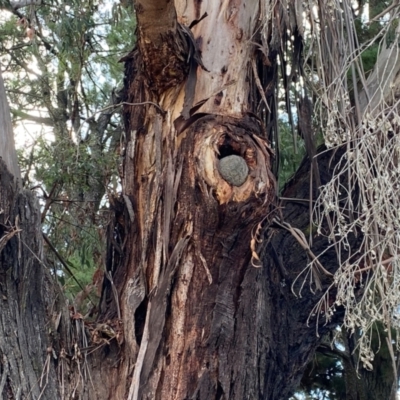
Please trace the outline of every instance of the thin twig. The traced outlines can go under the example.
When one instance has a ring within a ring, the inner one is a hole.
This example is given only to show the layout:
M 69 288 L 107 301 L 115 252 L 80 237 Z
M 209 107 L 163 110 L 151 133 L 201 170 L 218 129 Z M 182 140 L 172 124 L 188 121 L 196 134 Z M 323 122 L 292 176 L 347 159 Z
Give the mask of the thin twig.
M 78 285 L 82 290 L 84 292 L 86 292 L 82 285 L 75 276 L 73 272 L 70 268 L 67 263 L 64 259 L 59 253 L 53 245 L 45 233 L 42 232 L 43 237 L 45 241 L 61 263 L 65 269 L 70 275 L 72 278 Z M 89 293 L 87 293 L 87 295 L 91 302 L 94 304 L 93 300 L 91 298 Z M 37 259 L 39 258 L 34 254 Z

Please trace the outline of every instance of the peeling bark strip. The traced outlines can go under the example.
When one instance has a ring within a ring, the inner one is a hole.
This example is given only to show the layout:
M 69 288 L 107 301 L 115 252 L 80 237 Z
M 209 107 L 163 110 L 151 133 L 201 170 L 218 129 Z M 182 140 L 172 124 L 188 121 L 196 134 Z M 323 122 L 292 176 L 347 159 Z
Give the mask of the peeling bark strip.
M 8 104 L 6 100 L 6 95 L 3 78 L 0 70 L 0 128 L 2 131 L 0 135 L 1 144 L 0 149 L 0 157 L 3 161 L 8 170 L 16 179 L 15 183 L 20 185 L 20 182 L 16 181 L 21 179 L 20 175 L 20 171 L 16 154 L 11 120 L 10 114 L 10 110 Z

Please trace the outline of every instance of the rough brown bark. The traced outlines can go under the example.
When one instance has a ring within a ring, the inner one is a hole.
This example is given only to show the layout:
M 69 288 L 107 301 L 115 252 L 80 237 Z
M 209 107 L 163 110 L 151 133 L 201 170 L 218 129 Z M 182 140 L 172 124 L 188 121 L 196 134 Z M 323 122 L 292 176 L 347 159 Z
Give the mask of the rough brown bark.
M 37 384 L 49 356 L 49 383 L 42 398 L 54 399 L 80 394 L 83 399 L 283 399 L 289 397 L 298 384 L 304 369 L 321 336 L 334 325 L 307 319 L 322 292 L 313 292 L 305 285 L 301 297 L 296 297 L 302 281 L 294 281 L 308 262 L 306 253 L 291 234 L 272 221 L 275 214 L 313 237 L 313 253 L 318 254 L 327 247 L 326 240 L 309 231 L 310 161 L 305 160 L 294 179 L 288 185 L 284 197 L 292 200 L 278 203 L 275 197 L 275 184 L 271 169 L 271 154 L 259 105 L 268 94 L 260 95 L 256 86 L 259 78 L 273 93 L 276 76 L 276 50 L 272 45 L 268 60 L 259 55 L 257 44 L 259 2 L 255 0 L 214 2 L 207 7 L 208 16 L 193 27 L 193 37 L 188 26 L 202 16 L 202 2 L 137 1 L 138 24 L 138 48 L 126 58 L 126 109 L 126 132 L 121 199 L 110 199 L 117 215 L 109 230 L 106 275 L 98 324 L 92 327 L 71 311 L 72 324 L 62 317 L 63 327 L 55 326 L 52 332 L 57 340 L 49 340 L 47 322 L 51 319 L 56 293 L 51 291 L 41 260 L 34 209 L 9 182 L 8 174 L 1 174 L 3 192 L 0 203 L 7 211 L 0 233 L 5 234 L 24 219 L 24 234 L 10 238 L 1 254 L 3 302 L 15 301 L 2 308 L 4 337 L 0 341 L 0 349 L 8 361 L 9 353 L 26 364 L 10 373 L 4 366 L 3 374 L 10 389 L 1 394 L 16 399 L 19 385 L 24 394 L 30 391 L 39 397 Z M 241 156 L 250 170 L 245 183 L 239 187 L 230 185 L 218 172 L 218 160 L 229 155 Z M 326 152 L 318 159 L 321 185 L 327 182 L 341 154 Z M 331 273 L 338 266 L 334 254 L 326 253 L 320 261 Z M 276 104 L 268 99 L 269 121 L 276 121 Z M 54 347 L 58 362 L 51 359 L 49 347 Z M 326 276 L 321 276 L 322 290 L 330 282 Z M 17 348 L 14 335 L 18 328 L 21 332 Z M 62 377 L 57 388 L 56 367 Z
M 307 319 L 320 294 L 303 293 L 303 298 L 296 298 L 290 290 L 294 280 L 307 262 L 307 256 L 291 234 L 274 226 L 266 233 L 269 238 L 264 254 L 262 268 L 254 268 L 249 264 L 248 244 L 243 246 L 236 235 L 237 228 L 225 231 L 232 233 L 216 248 L 223 253 L 214 253 L 214 261 L 210 269 L 214 281 L 209 283 L 202 263 L 194 264 L 190 282 L 190 289 L 183 307 L 174 291 L 179 290 L 180 278 L 187 287 L 188 275 L 179 277 L 179 270 L 174 271 L 173 279 L 168 280 L 170 293 L 165 294 L 163 302 L 154 296 L 154 302 L 161 303 L 161 312 L 155 314 L 156 318 L 149 322 L 150 327 L 148 343 L 152 343 L 157 328 L 164 331 L 156 337 L 158 346 L 153 360 L 162 359 L 160 370 L 167 378 L 153 386 L 150 380 L 140 382 L 143 391 L 138 398 L 191 398 L 237 398 L 286 399 L 298 384 L 305 367 L 319 341 L 313 319 L 308 326 Z M 283 216 L 305 232 L 308 227 L 308 205 L 303 202 L 309 195 L 310 164 L 306 161 L 284 195 L 293 198 L 293 202 L 285 204 Z M 135 312 L 136 343 L 143 344 L 142 332 L 149 309 L 146 296 Z M 320 161 L 321 170 L 325 171 L 321 178 L 323 183 L 329 179 L 329 164 L 332 160 L 330 153 L 326 153 L 324 159 Z M 332 254 L 326 254 L 322 261 L 332 272 L 336 267 L 336 261 Z M 314 250 L 317 254 L 325 248 L 326 240 L 314 237 Z M 177 329 L 183 341 L 181 349 L 172 355 L 173 346 L 181 343 L 175 335 Z M 335 325 L 333 320 L 332 325 L 320 326 L 318 331 L 321 336 Z M 178 325 L 172 318 L 183 312 L 184 324 Z M 172 376 L 167 376 L 178 366 L 178 375 L 175 382 L 171 385 Z M 201 242 L 204 249 L 211 232 L 204 234 Z M 157 371 L 157 367 L 147 367 L 147 377 Z M 185 385 L 186 392 L 178 392 L 180 385 Z M 231 213 L 230 223 L 237 224 Z M 212 209 L 208 208 L 206 215 L 211 215 Z M 219 220 L 220 227 L 227 220 Z M 160 320 L 164 326 L 160 329 Z
M 309 294 L 297 302 L 289 287 L 308 260 L 306 255 L 290 235 L 275 228 L 271 230 L 265 258 L 260 269 L 251 265 L 257 261 L 254 244 L 261 239 L 262 228 L 268 225 L 277 205 L 275 201 L 275 182 L 271 172 L 270 151 L 263 126 L 256 114 L 255 75 L 250 61 L 256 50 L 250 43 L 256 28 L 258 1 L 209 5 L 208 16 L 193 29 L 197 47 L 201 52 L 205 69 L 197 68 L 196 77 L 190 75 L 190 66 L 186 81 L 176 80 L 174 85 L 151 85 L 158 77 L 164 82 L 165 76 L 159 76 L 159 61 L 149 60 L 147 49 L 164 54 L 185 46 L 185 39 L 174 33 L 174 23 L 159 33 L 158 28 L 146 33 L 139 27 L 138 48 L 127 63 L 127 102 L 135 104 L 125 109 L 127 131 L 123 183 L 124 207 L 117 203 L 119 218 L 110 235 L 116 244 L 109 249 L 109 269 L 112 280 L 106 282 L 102 305 L 102 318 L 121 318 L 124 337 L 123 351 L 126 359 L 119 367 L 119 380 L 113 385 L 120 398 L 137 399 L 282 399 L 289 395 L 301 377 L 301 373 L 318 341 L 315 327 L 307 326 L 306 321 L 318 295 Z M 231 186 L 218 172 L 218 159 L 233 154 L 240 156 L 247 162 L 250 172 L 246 182 L 240 187 Z M 304 164 L 299 181 L 293 183 L 291 197 L 302 196 L 300 203 L 308 198 L 310 164 Z M 285 211 L 301 230 L 308 227 L 308 204 L 298 207 L 287 204 Z M 189 23 L 202 15 L 192 3 L 177 2 L 178 21 Z M 153 17 L 138 1 L 139 23 Z M 320 251 L 327 244 L 322 241 L 316 241 Z M 333 269 L 336 263 L 331 255 L 328 265 Z M 112 288 L 121 294 L 117 302 Z
M 1 192 L 0 197 L 0 209 L 5 211 L 0 217 L 0 249 L 5 245 L 0 254 L 0 296 L 2 300 L 0 312 L 0 349 L 1 367 L 0 398 L 7 398 L 38 398 L 43 389 L 48 398 L 57 398 L 58 386 L 54 367 L 47 374 L 45 363 L 53 363 L 51 334 L 54 330 L 52 321 L 54 306 L 51 301 L 53 297 L 52 280 L 41 264 L 42 245 L 38 204 L 33 194 L 28 192 L 18 193 L 14 179 L 0 159 Z
M 34 194 L 20 190 L 19 173 L 13 138 L 10 115 L 1 74 L 0 77 L 0 158 L 0 297 L 1 301 L 0 314 L 0 399 L 39 398 L 41 391 L 49 398 L 58 398 L 58 385 L 55 368 L 45 369 L 46 362 L 53 365 L 52 336 L 55 332 L 53 317 L 55 293 L 49 273 L 42 265 L 42 245 L 38 204 Z
M 33 192 L 21 189 L 18 164 L 13 141 L 11 119 L 4 89 L 0 74 L 0 157 L 0 360 L 0 399 L 35 399 L 50 400 L 80 397 L 84 399 L 106 399 L 112 386 L 116 364 L 120 358 L 118 345 L 113 341 L 104 352 L 102 339 L 109 336 L 110 329 L 107 324 L 89 325 L 84 323 L 81 316 L 74 314 L 73 308 L 67 308 L 67 304 L 52 273 L 54 272 L 53 266 L 48 265 L 43 255 L 43 241 L 41 227 L 41 220 L 37 198 Z M 88 356 L 96 348 L 100 348 L 95 357 Z M 95 386 L 93 382 L 102 382 Z

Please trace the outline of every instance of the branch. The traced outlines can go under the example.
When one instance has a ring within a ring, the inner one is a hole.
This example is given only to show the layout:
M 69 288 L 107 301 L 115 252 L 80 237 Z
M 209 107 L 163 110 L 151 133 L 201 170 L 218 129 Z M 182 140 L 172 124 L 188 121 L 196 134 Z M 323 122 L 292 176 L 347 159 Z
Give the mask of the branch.
M 383 17 L 387 14 L 392 11 L 392 9 L 398 6 L 399 5 L 398 1 L 394 0 L 392 4 L 387 8 L 366 23 L 367 25 L 371 25 L 374 22 L 380 21 L 378 20 Z
M 7 93 L 11 93 L 15 95 L 20 95 L 26 97 L 33 97 L 32 101 L 37 100 L 38 100 L 39 95 L 38 95 L 34 93 L 25 92 L 21 90 L 15 89 L 13 89 L 7 88 Z M 31 102 L 30 104 L 32 104 Z
M 31 115 L 20 110 L 11 110 L 11 114 L 12 113 L 14 117 L 18 117 L 22 119 L 30 120 L 31 121 L 39 124 L 43 124 L 49 126 L 53 126 L 55 121 L 51 118 L 47 117 L 43 117 Z
M 10 4 L 14 10 L 19 10 L 17 9 L 21 8 L 32 5 L 37 5 L 41 4 L 41 0 L 24 0 L 22 1 L 10 1 Z
M 7 52 L 10 56 L 12 60 L 14 60 L 17 65 L 18 65 L 27 72 L 35 76 L 40 79 L 41 79 L 41 75 L 37 73 L 37 72 L 33 70 L 24 62 L 16 57 L 13 53 L 14 52 L 8 52 L 7 50 Z
M 76 277 L 73 272 L 68 265 L 66 260 L 62 257 L 51 242 L 48 237 L 43 231 L 42 235 L 46 243 L 52 251 L 63 266 L 67 272 L 80 288 L 82 291 L 86 291 L 82 285 Z M 89 298 L 92 302 L 94 304 L 93 300 L 88 296 Z
M 105 111 L 111 118 L 111 115 L 117 110 L 115 109 L 121 106 L 121 105 L 130 106 L 135 106 L 152 105 L 158 109 L 161 113 L 163 115 L 167 114 L 166 113 L 159 105 L 153 102 L 149 101 L 143 101 L 145 102 L 133 103 L 125 102 L 121 102 L 116 104 L 112 104 L 94 112 L 92 115 L 84 120 L 77 132 L 77 135 L 79 135 L 81 131 L 82 127 L 83 124 L 89 122 L 93 120 L 96 114 L 100 113 L 105 115 Z M 111 112 L 107 111 L 109 110 L 113 110 Z
M 350 361 L 350 357 L 347 353 L 329 345 L 324 343 L 322 343 L 317 347 L 317 351 L 318 351 L 323 354 L 328 355 L 335 357 L 338 357 L 343 360 L 347 360 Z
M 20 19 L 24 19 L 23 18 L 27 20 L 29 24 L 28 26 L 33 29 L 34 29 L 36 35 L 41 41 L 46 50 L 47 50 L 53 54 L 53 55 L 58 56 L 58 54 L 55 48 L 55 46 L 51 45 L 44 37 L 42 33 L 38 30 L 35 29 L 33 25 L 30 17 L 24 15 L 15 7 L 10 3 L 11 7 L 7 7 L 6 9 L 7 9 Z M 35 4 L 32 2 L 36 0 L 32 0 L 31 4 Z M 38 0 L 38 4 L 39 4 L 41 0 Z M 20 2 L 18 3 L 22 3 L 24 2 Z M 20 6 L 22 7 L 26 6 L 24 5 L 25 6 Z M 39 21 L 38 18 L 37 21 Z M 25 4 L 28 5 L 30 4 Z

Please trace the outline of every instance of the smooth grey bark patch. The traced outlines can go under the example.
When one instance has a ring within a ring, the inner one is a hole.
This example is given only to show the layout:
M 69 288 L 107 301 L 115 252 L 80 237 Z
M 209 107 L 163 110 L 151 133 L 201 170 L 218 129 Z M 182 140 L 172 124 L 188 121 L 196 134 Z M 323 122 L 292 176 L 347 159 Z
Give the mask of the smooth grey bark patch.
M 232 185 L 236 186 L 240 186 L 246 181 L 248 174 L 248 166 L 245 160 L 241 157 L 237 155 L 230 155 L 219 160 L 218 168 L 220 173 L 224 180 L 225 180 Z

